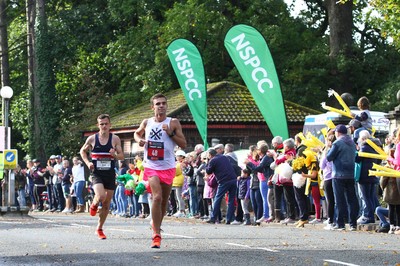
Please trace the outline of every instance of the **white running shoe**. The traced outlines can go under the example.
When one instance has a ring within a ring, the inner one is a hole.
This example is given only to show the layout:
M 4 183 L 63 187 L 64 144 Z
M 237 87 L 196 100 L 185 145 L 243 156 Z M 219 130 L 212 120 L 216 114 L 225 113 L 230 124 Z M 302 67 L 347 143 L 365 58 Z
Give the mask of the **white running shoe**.
M 322 222 L 322 220 L 320 219 L 315 219 L 317 218 L 314 219 L 308 223 L 312 224 L 321 224 Z

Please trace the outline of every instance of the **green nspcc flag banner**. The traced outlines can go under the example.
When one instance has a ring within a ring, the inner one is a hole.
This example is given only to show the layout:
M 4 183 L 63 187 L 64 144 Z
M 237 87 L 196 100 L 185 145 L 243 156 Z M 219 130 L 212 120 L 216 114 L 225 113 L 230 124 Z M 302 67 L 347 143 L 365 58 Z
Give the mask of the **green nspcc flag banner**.
M 236 25 L 229 30 L 225 37 L 224 44 L 228 52 L 240 74 L 251 93 L 273 136 L 280 136 L 284 139 L 289 137 L 285 108 L 279 81 L 271 54 L 264 38 L 258 30 L 246 25 Z
M 197 47 L 189 41 L 185 39 L 177 39 L 170 43 L 167 49 L 168 56 L 183 92 L 186 100 L 204 144 L 205 148 L 208 148 L 207 137 L 207 110 L 206 87 L 205 73 L 202 59 Z

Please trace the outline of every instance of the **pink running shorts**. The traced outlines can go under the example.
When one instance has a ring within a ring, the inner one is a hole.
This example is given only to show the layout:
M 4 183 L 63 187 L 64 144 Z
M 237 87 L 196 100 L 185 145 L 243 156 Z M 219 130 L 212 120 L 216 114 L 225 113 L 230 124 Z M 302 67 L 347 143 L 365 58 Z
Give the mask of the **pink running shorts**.
M 175 176 L 176 170 L 176 168 L 174 168 L 163 170 L 157 170 L 146 168 L 144 170 L 143 180 L 147 182 L 149 178 L 153 176 L 157 176 L 159 178 L 160 182 L 160 183 L 164 183 L 168 185 L 171 185 Z

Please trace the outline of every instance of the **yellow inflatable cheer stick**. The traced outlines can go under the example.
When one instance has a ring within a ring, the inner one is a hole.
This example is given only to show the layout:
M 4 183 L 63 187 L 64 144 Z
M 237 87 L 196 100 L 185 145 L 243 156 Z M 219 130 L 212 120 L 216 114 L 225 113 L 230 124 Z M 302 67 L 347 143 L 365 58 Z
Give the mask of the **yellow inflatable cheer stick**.
M 303 132 L 299 132 L 298 135 L 302 141 L 306 140 L 305 136 L 304 136 Z
M 346 116 L 350 118 L 353 118 L 350 113 L 348 113 L 342 110 L 328 106 L 327 106 L 325 102 L 322 102 L 321 105 L 322 108 L 326 110 L 338 113 L 344 116 Z
M 327 128 L 323 128 L 320 130 L 324 137 L 325 139 L 327 136 Z
M 325 145 L 324 143 L 319 140 L 319 139 L 314 136 L 309 132 L 307 135 L 308 138 L 312 140 L 312 141 L 315 145 L 317 147 L 324 147 Z
M 376 154 L 364 152 L 358 152 L 358 156 L 362 157 L 367 158 L 377 159 L 386 160 L 388 156 L 386 155 Z
M 373 142 L 372 140 L 368 139 L 366 141 L 378 154 L 387 156 L 387 155 L 384 150 Z
M 335 125 L 332 121 L 333 120 L 326 120 L 325 123 L 327 126 L 327 127 L 331 129 L 335 129 L 336 126 Z
M 336 99 L 337 99 L 339 103 L 343 108 L 345 112 L 351 116 L 351 112 L 349 107 L 347 105 L 343 100 L 339 94 L 335 91 L 333 89 L 329 89 L 328 92 L 328 97 L 332 96 L 333 95 L 334 95 Z
M 391 177 L 400 178 L 400 172 L 395 173 L 391 172 L 377 171 L 375 171 L 369 170 L 369 176 L 380 176 Z
M 392 172 L 397 173 L 400 172 L 396 170 L 391 168 L 379 165 L 375 163 L 373 163 L 372 169 L 383 171 L 388 172 Z

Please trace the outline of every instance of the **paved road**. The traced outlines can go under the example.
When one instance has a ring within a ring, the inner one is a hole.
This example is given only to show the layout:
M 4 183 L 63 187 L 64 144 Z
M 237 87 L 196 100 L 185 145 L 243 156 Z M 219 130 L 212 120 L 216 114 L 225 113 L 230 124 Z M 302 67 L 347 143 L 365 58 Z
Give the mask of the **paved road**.
M 400 262 L 400 236 L 361 231 L 324 231 L 321 226 L 307 225 L 302 229 L 276 224 L 257 226 L 214 225 L 204 224 L 196 220 L 169 218 L 164 222 L 162 248 L 158 250 L 149 248 L 151 232 L 148 220 L 110 217 L 107 221 L 104 229 L 108 239 L 100 241 L 94 233 L 97 219 L 85 214 L 45 214 L 39 213 L 23 219 L 1 217 L 0 222 L 0 265 L 233 265 L 378 265 L 395 265 Z

